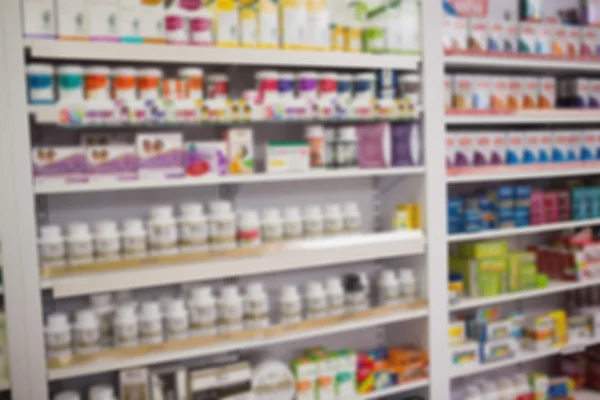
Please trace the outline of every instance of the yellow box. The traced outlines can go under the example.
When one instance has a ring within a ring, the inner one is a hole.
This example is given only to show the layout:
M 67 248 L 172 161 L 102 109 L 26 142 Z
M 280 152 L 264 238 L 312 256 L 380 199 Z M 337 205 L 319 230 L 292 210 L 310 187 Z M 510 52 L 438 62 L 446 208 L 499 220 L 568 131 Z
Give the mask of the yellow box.
M 394 229 L 399 230 L 413 230 L 420 229 L 421 225 L 420 210 L 420 204 L 400 204 L 396 206 L 393 222 Z
M 553 319 L 554 323 L 554 341 L 553 346 L 561 348 L 568 344 L 568 336 L 567 315 L 564 310 L 559 309 L 553 311 L 549 313 L 549 317 Z

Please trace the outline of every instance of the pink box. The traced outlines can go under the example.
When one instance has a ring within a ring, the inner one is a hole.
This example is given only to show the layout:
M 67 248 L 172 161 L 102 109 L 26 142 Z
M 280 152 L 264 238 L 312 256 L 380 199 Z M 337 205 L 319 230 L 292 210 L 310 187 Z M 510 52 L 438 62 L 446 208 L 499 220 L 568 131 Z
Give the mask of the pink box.
M 583 56 L 591 57 L 592 56 L 597 56 L 597 49 L 599 38 L 598 36 L 599 32 L 597 27 L 586 26 L 582 28 L 582 35 L 580 53 Z

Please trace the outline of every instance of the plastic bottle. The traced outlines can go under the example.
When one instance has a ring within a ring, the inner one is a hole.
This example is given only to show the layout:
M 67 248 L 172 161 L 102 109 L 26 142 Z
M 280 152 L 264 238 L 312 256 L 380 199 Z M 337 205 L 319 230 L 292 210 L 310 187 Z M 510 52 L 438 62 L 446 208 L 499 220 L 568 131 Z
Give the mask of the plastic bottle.
M 90 307 L 95 312 L 99 325 L 100 336 L 99 341 L 101 347 L 111 347 L 113 343 L 113 330 L 114 308 L 112 302 L 112 296 L 109 294 L 99 294 L 90 296 Z
M 136 69 L 131 67 L 119 67 L 114 69 L 113 74 L 113 96 L 114 100 L 121 100 L 127 102 L 131 102 L 137 100 L 137 76 L 138 74 Z
M 95 385 L 90 388 L 88 392 L 88 396 L 89 400 L 116 400 L 115 394 L 112 386 L 108 385 Z
M 379 277 L 378 283 L 379 305 L 384 306 L 389 306 L 399 304 L 400 300 L 400 283 L 394 272 L 391 270 L 385 269 L 380 272 Z
M 45 328 L 47 355 L 48 360 L 56 360 L 72 356 L 72 343 L 71 328 L 68 319 L 67 314 L 63 313 L 55 313 L 49 315 L 47 319 L 47 324 Z
M 41 264 L 43 268 L 62 267 L 66 265 L 65 252 L 65 245 L 60 226 L 56 225 L 47 225 L 41 227 L 40 232 L 41 234 L 39 239 Z
M 110 87 L 110 79 L 112 74 L 110 68 L 103 66 L 91 66 L 85 69 L 85 77 L 84 75 L 86 98 L 88 100 L 108 100 L 111 98 Z
M 89 264 L 93 262 L 93 252 L 92 237 L 89 230 L 89 226 L 84 223 L 71 223 L 68 227 L 66 240 L 67 244 L 67 256 L 70 265 L 78 265 Z
M 116 222 L 112 221 L 99 221 L 94 226 L 94 244 L 96 261 L 101 262 L 112 261 L 116 261 L 120 259 L 120 238 Z
M 252 210 L 250 211 L 244 211 L 240 212 L 238 221 L 237 238 L 240 247 L 258 247 L 261 243 L 261 227 L 258 212 Z
M 171 44 L 187 44 L 189 41 L 189 27 L 187 18 L 188 14 L 187 10 L 175 6 L 167 8 L 165 15 L 165 28 L 167 42 Z
M 325 166 L 328 168 L 336 168 L 337 166 L 336 162 L 337 146 L 337 134 L 334 128 L 327 128 L 324 130 L 325 152 L 324 150 L 325 156 Z
M 210 287 L 204 286 L 192 289 L 188 303 L 190 318 L 190 334 L 193 336 L 214 336 L 217 332 L 217 311 L 216 300 Z
M 204 82 L 204 72 L 201 68 L 191 67 L 186 67 L 188 68 L 183 68 L 178 71 L 179 77 L 183 80 L 185 97 L 191 100 L 202 100 L 204 96 L 204 90 L 203 92 Z
M 261 70 L 256 72 L 255 79 L 258 91 L 258 100 L 260 104 L 264 104 L 269 105 L 276 104 L 279 100 L 278 86 L 279 72 L 272 70 Z
M 307 284 L 305 293 L 306 309 L 307 319 L 314 319 L 323 318 L 327 316 L 327 296 L 322 284 L 316 281 L 312 281 Z
M 317 237 L 323 234 L 324 227 L 324 223 L 323 218 L 320 207 L 317 205 L 311 205 L 306 208 L 304 216 L 303 226 L 304 232 L 305 237 Z
M 236 247 L 236 230 L 235 217 L 232 211 L 231 203 L 226 201 L 216 201 L 209 204 L 211 214 L 209 221 L 209 229 L 210 247 L 212 251 L 225 251 L 233 249 Z
M 199 253 L 208 251 L 208 225 L 207 220 L 203 212 L 203 206 L 199 203 L 187 203 L 180 206 L 179 230 L 180 244 L 180 249 L 182 253 L 188 253 L 190 252 Z
M 53 400 L 81 400 L 81 396 L 78 392 L 72 391 L 62 391 L 53 396 Z
M 358 166 L 357 147 L 357 139 L 356 128 L 353 126 L 344 126 L 339 129 L 338 134 L 338 141 L 336 147 L 336 166 L 339 168 L 353 168 Z
M 301 238 L 303 234 L 303 224 L 299 208 L 297 207 L 287 207 L 284 209 L 283 230 L 284 238 L 287 240 L 293 240 Z
M 129 304 L 119 306 L 116 310 L 113 324 L 114 332 L 114 347 L 134 347 L 138 346 L 138 322 L 135 310 L 136 309 Z
M 269 300 L 262 284 L 263 283 L 255 282 L 249 284 L 246 288 L 246 292 L 244 298 L 244 324 L 246 329 L 259 329 L 268 327 L 270 319 Z
M 131 291 L 123 290 L 125 291 L 120 291 L 115 294 L 115 302 L 116 306 L 124 306 L 126 305 L 132 307 L 134 310 L 137 309 L 138 303 L 135 299 L 132 291 Z
M 54 66 L 50 64 L 28 64 L 26 67 L 27 74 L 28 100 L 29 104 L 34 105 L 45 105 L 54 104 L 56 100 L 54 90 Z
M 402 301 L 407 302 L 415 301 L 417 288 L 416 287 L 416 280 L 413 271 L 410 269 L 401 269 L 399 275 L 400 290 Z
M 58 68 L 59 96 L 60 103 L 81 105 L 84 100 L 83 78 L 84 70 L 83 66 L 79 65 L 65 65 Z
M 174 299 L 170 302 L 165 315 L 166 337 L 168 341 L 174 341 L 186 339 L 189 335 L 189 316 L 183 299 Z
M 302 321 L 302 300 L 296 286 L 289 284 L 283 286 L 281 289 L 279 301 L 279 323 L 283 325 L 298 323 Z
M 229 91 L 229 77 L 225 74 L 211 74 L 207 76 L 208 88 L 208 96 L 210 99 L 217 100 L 225 101 L 228 99 Z
M 275 243 L 280 242 L 283 238 L 283 224 L 280 213 L 278 209 L 271 208 L 264 210 L 263 214 L 262 225 L 261 223 L 262 231 L 262 239 L 264 243 Z
M 156 100 L 160 99 L 160 93 L 162 84 L 163 74 L 162 70 L 158 68 L 144 68 L 139 71 L 139 82 L 140 96 L 139 96 L 141 100 Z
M 483 400 L 481 393 L 481 391 L 475 386 L 470 386 L 466 388 L 465 393 L 465 400 Z
M 346 312 L 345 307 L 345 293 L 340 277 L 332 277 L 326 280 L 326 284 L 328 311 L 329 315 L 334 316 L 341 315 Z
M 191 43 L 195 45 L 206 46 L 211 46 L 213 43 L 212 27 L 213 29 L 213 15 L 206 7 L 195 10 L 190 20 L 190 25 Z
M 346 295 L 346 304 L 347 312 L 350 313 L 362 311 L 368 309 L 369 305 L 368 296 L 368 291 L 363 279 L 357 274 L 349 274 L 344 277 L 344 287 Z
M 376 75 L 373 73 L 360 73 L 355 75 L 354 79 L 354 83 L 355 99 L 363 101 L 370 101 L 375 98 L 375 85 Z
M 324 132 L 325 130 L 322 125 L 311 125 L 306 128 L 304 137 L 308 141 L 310 149 L 310 168 L 324 168 L 326 159 L 325 152 L 325 136 Z
M 168 255 L 177 254 L 177 233 L 176 222 L 173 216 L 173 208 L 170 206 L 158 206 L 152 208 L 150 211 L 150 218 L 148 221 L 148 241 L 151 255 Z
M 488 381 L 481 385 L 481 386 L 483 397 L 484 400 L 501 400 L 500 393 L 496 384 L 490 381 Z
M 239 293 L 237 286 L 233 285 L 227 285 L 222 288 L 218 303 L 218 307 L 219 323 L 218 327 L 219 333 L 231 333 L 243 330 L 243 300 Z
M 324 231 L 326 235 L 336 235 L 342 233 L 344 229 L 344 220 L 341 208 L 338 204 L 327 204 L 325 208 L 324 221 Z
M 123 257 L 126 259 L 139 259 L 147 257 L 147 233 L 144 227 L 142 220 L 138 219 L 128 219 L 123 222 L 123 228 L 121 234 L 122 241 Z
M 518 395 L 517 389 L 511 380 L 507 378 L 503 378 L 498 381 L 498 388 L 501 400 L 510 399 L 508 400 L 516 399 Z
M 141 344 L 156 344 L 164 341 L 163 326 L 163 320 L 159 302 L 150 301 L 142 303 L 138 318 L 139 326 L 139 335 Z
M 347 232 L 358 232 L 361 230 L 362 222 L 361 213 L 358 204 L 355 202 L 346 202 L 343 207 L 343 214 L 344 230 Z
M 77 311 L 74 327 L 74 332 L 75 352 L 78 354 L 91 354 L 99 351 L 100 347 L 100 325 L 96 313 L 91 308 Z

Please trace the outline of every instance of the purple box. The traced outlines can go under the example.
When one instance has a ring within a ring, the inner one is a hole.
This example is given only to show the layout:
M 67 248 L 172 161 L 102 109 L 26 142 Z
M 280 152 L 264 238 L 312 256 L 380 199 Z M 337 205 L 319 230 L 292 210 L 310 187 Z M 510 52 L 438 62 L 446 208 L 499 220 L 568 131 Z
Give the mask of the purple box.
M 423 164 L 423 144 L 422 131 L 420 125 L 416 123 L 410 123 L 406 124 L 393 124 L 391 130 L 391 166 L 417 166 Z
M 33 172 L 35 183 L 38 184 L 62 182 L 67 183 L 78 183 L 87 182 L 89 169 L 84 147 L 74 146 L 58 146 L 54 147 L 44 147 L 34 148 L 32 152 Z
M 385 123 L 374 124 L 361 125 L 356 128 L 358 139 L 358 163 L 361 168 L 385 168 L 390 166 L 390 125 Z
M 96 182 L 136 180 L 138 176 L 138 161 L 135 146 L 131 145 L 108 145 L 106 146 L 94 146 L 88 147 L 86 151 L 87 159 L 89 165 L 90 181 Z
M 178 133 L 162 133 L 158 134 L 138 134 L 136 138 L 136 144 L 139 163 L 139 169 L 138 173 L 139 179 L 159 179 L 179 178 L 185 175 L 183 163 L 184 157 L 183 141 L 182 134 Z

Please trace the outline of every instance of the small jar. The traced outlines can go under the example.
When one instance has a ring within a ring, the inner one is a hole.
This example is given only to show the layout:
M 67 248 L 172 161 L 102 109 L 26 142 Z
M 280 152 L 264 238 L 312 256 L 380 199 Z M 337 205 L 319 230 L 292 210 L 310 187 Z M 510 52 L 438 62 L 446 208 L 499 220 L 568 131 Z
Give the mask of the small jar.
M 95 312 L 99 325 L 100 336 L 99 341 L 100 345 L 104 348 L 112 347 L 113 343 L 113 331 L 114 309 L 112 302 L 112 295 L 108 294 L 99 294 L 90 296 L 90 307 Z
M 209 227 L 210 249 L 217 252 L 231 250 L 236 248 L 236 224 L 235 217 L 232 211 L 230 202 L 224 201 L 217 201 L 210 203 L 209 207 L 211 212 L 209 223 Z
M 411 302 L 416 300 L 416 294 L 417 290 L 416 285 L 416 279 L 412 270 L 410 269 L 402 269 L 399 274 L 399 278 L 401 294 L 402 301 L 407 302 Z
M 367 288 L 361 277 L 357 274 L 349 274 L 344 277 L 344 287 L 346 295 L 346 302 L 347 312 L 352 313 L 362 311 L 368 309 L 369 305 Z
M 89 389 L 88 394 L 88 400 L 116 400 L 116 397 L 114 393 L 113 387 L 109 385 L 94 385 Z
M 379 301 L 379 305 L 384 306 L 388 306 L 395 305 L 399 304 L 400 300 L 400 284 L 396 276 L 393 271 L 385 269 L 381 271 L 379 275 L 378 286 Z
M 199 336 L 203 337 L 208 336 L 215 336 L 217 332 L 217 304 L 211 288 L 206 286 L 202 286 L 194 289 L 191 292 L 188 305 L 190 316 L 190 334 L 193 336 Z
M 162 86 L 163 73 L 161 69 L 155 68 L 144 68 L 139 71 L 139 82 L 140 100 L 159 100 L 161 97 L 160 91 Z
M 53 396 L 53 400 L 81 400 L 81 396 L 78 392 L 72 391 L 62 391 Z
M 327 315 L 327 296 L 322 284 L 316 281 L 312 281 L 307 284 L 305 295 L 307 319 L 314 319 L 325 318 Z
M 324 130 L 324 134 L 325 152 L 324 150 L 325 157 L 324 161 L 327 168 L 337 168 L 337 134 L 334 128 L 327 128 Z
M 50 64 L 28 64 L 26 68 L 27 74 L 28 98 L 29 105 L 45 105 L 54 104 L 56 100 L 54 88 L 54 67 Z
M 278 86 L 279 99 L 283 102 L 284 101 L 293 100 L 295 95 L 295 79 L 293 73 L 282 72 L 279 73 Z
M 185 96 L 186 98 L 194 101 L 203 99 L 204 73 L 201 68 L 195 68 L 189 67 L 187 68 L 183 68 L 178 71 L 178 74 L 181 79 L 183 83 Z
M 65 252 L 66 254 L 64 237 L 62 235 L 60 226 L 56 225 L 47 225 L 40 228 L 40 240 L 39 238 L 41 264 L 43 268 L 62 267 L 66 266 Z
M 281 288 L 281 292 L 279 300 L 279 323 L 282 325 L 296 324 L 302 321 L 302 300 L 295 285 L 285 285 Z
M 373 73 L 360 73 L 354 76 L 354 87 L 355 99 L 367 100 L 369 101 L 375 98 L 375 85 L 376 75 Z
M 262 239 L 264 243 L 275 243 L 280 242 L 283 238 L 283 224 L 279 210 L 273 208 L 264 210 L 261 228 L 262 228 Z
M 303 221 L 298 207 L 287 207 L 284 209 L 283 224 L 283 232 L 285 240 L 294 240 L 302 238 L 304 230 L 303 229 Z
M 68 225 L 66 241 L 67 243 L 67 256 L 70 265 L 81 265 L 93 263 L 93 244 L 92 237 L 89 230 L 89 226 L 84 223 L 72 223 Z
M 116 310 L 113 324 L 114 332 L 114 347 L 137 347 L 139 342 L 138 337 L 138 332 L 139 334 L 137 316 L 134 308 L 129 304 L 119 306 Z
M 189 316 L 183 299 L 173 299 L 169 304 L 165 316 L 166 336 L 167 340 L 172 341 L 182 340 L 188 338 L 189 332 Z
M 243 301 L 235 285 L 227 285 L 221 289 L 221 294 L 218 303 L 218 325 L 219 333 L 224 333 L 224 334 L 242 331 L 243 329 Z
M 101 66 L 92 66 L 85 69 L 85 92 L 87 100 L 108 100 L 111 98 L 110 87 L 111 71 L 109 67 Z
M 148 242 L 151 255 L 170 255 L 178 253 L 177 242 L 177 231 L 176 222 L 173 216 L 173 208 L 170 206 L 158 206 L 150 209 L 150 218 L 148 221 Z
M 180 244 L 180 249 L 182 253 L 199 253 L 208 252 L 208 226 L 207 219 L 204 214 L 202 204 L 198 203 L 187 203 L 180 206 L 179 230 Z
M 138 303 L 135 299 L 132 291 L 124 290 L 120 291 L 115 294 L 115 303 L 118 307 L 127 305 L 131 307 L 135 310 L 137 309 Z
M 127 67 L 122 67 L 118 68 L 115 68 L 113 74 L 113 100 L 121 100 L 127 102 L 134 102 L 137 98 L 137 72 L 135 68 Z
M 212 34 L 213 22 L 212 13 L 205 8 L 197 8 L 192 14 L 190 20 L 190 34 L 191 44 L 202 46 L 213 46 L 213 38 Z
M 261 70 L 256 72 L 255 77 L 256 84 L 258 92 L 258 102 L 261 104 L 276 104 L 279 100 L 278 86 L 279 72 L 272 70 Z
M 142 303 L 139 315 L 138 316 L 139 332 L 140 344 L 156 344 L 164 342 L 163 327 L 163 321 L 159 303 L 154 301 L 150 301 Z
M 49 315 L 47 319 L 47 324 L 45 328 L 47 355 L 48 360 L 58 360 L 70 357 L 72 354 L 72 343 L 71 328 L 66 313 L 55 313 Z
M 307 99 L 312 101 L 316 101 L 318 94 L 317 84 L 318 74 L 312 71 L 308 71 L 306 72 L 302 72 L 298 74 L 298 97 Z
M 229 80 L 227 75 L 223 74 L 211 74 L 207 76 L 208 88 L 208 98 L 215 100 L 222 100 L 224 101 L 228 99 L 229 91 Z
M 337 93 L 337 74 L 332 72 L 324 73 L 319 75 L 318 92 L 319 98 L 328 100 L 328 101 L 332 102 L 335 100 Z
M 187 44 L 189 41 L 189 31 L 188 26 L 187 11 L 183 10 L 178 7 L 169 7 L 165 13 L 165 29 L 167 42 L 171 44 Z
M 77 312 L 74 326 L 75 346 L 75 352 L 78 354 L 91 354 L 99 351 L 100 347 L 100 325 L 96 313 L 91 309 L 85 309 Z
M 270 318 L 269 300 L 262 283 L 255 282 L 248 285 L 246 289 L 246 293 L 244 297 L 244 324 L 246 329 L 260 329 L 268 327 Z
M 322 125 L 311 125 L 306 127 L 305 134 L 305 140 L 309 143 L 310 153 L 310 164 L 311 168 L 323 168 L 325 165 L 325 137 L 324 133 L 325 129 Z
M 352 92 L 352 75 L 348 74 L 337 74 L 337 102 L 343 105 L 347 105 L 351 102 L 353 93 Z
M 96 260 L 99 262 L 105 262 L 116 261 L 120 259 L 120 237 L 116 222 L 112 221 L 99 221 L 95 226 L 94 244 Z
M 303 222 L 304 236 L 309 238 L 321 236 L 324 230 L 324 222 L 320 207 L 317 205 L 311 205 L 306 208 Z
M 239 216 L 237 234 L 237 239 L 240 247 L 258 247 L 261 243 L 261 231 L 260 220 L 257 211 L 242 211 Z
M 58 68 L 59 100 L 64 103 L 76 104 L 81 105 L 84 100 L 84 89 L 83 80 L 84 70 L 83 66 L 77 65 L 66 65 Z
M 343 218 L 344 230 L 351 233 L 360 232 L 362 224 L 362 220 L 360 210 L 358 204 L 355 202 L 346 202 L 343 207 Z
M 324 221 L 324 231 L 326 235 L 337 235 L 343 232 L 344 228 L 344 223 L 343 216 L 341 208 L 338 204 L 327 204 L 325 208 Z
M 141 259 L 147 257 L 147 234 L 142 221 L 138 219 L 128 219 L 123 222 L 123 228 L 121 234 L 122 241 L 123 257 L 126 259 Z
M 338 141 L 336 147 L 336 166 L 339 168 L 354 168 L 358 166 L 357 145 L 357 139 L 356 128 L 353 126 L 346 126 L 339 129 L 338 134 Z
M 336 316 L 341 315 L 345 313 L 345 292 L 340 278 L 336 277 L 328 278 L 326 282 L 327 300 L 328 305 L 327 309 L 330 316 Z

